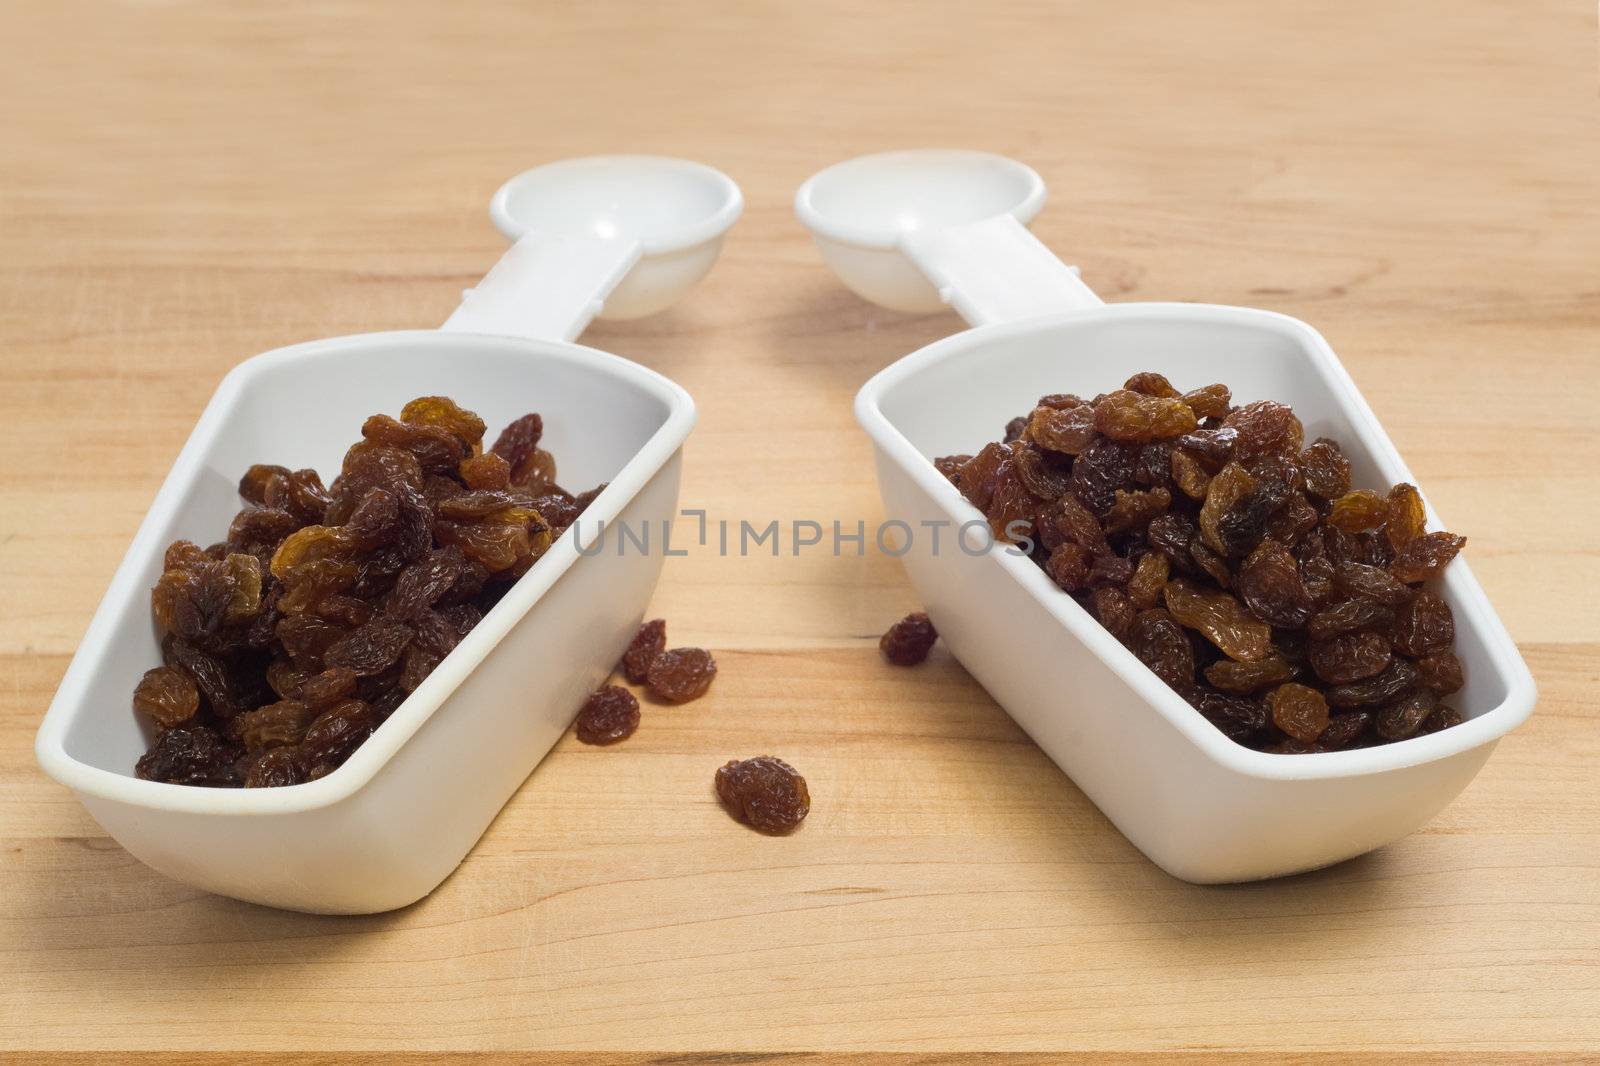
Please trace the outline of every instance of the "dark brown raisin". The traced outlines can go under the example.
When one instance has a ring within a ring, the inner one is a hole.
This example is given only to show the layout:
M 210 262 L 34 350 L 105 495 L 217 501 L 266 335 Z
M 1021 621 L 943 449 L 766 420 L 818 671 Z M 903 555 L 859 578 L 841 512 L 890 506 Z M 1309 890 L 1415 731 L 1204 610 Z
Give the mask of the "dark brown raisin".
M 684 703 L 698 698 L 706 692 L 716 675 L 717 667 L 714 658 L 704 648 L 673 648 L 663 652 L 654 659 L 649 668 L 647 678 L 648 691 L 655 697 L 669 703 Z
M 1307 626 L 1307 632 L 1314 640 L 1327 640 L 1340 635 L 1364 629 L 1387 630 L 1394 620 L 1394 611 L 1375 601 L 1361 598 L 1354 598 L 1336 603 L 1320 611 L 1311 618 Z
M 590 695 L 579 712 L 575 725 L 576 736 L 580 742 L 592 745 L 609 745 L 625 739 L 634 733 L 640 723 L 640 708 L 637 698 L 625 688 L 613 685 L 603 687 Z
M 1373 727 L 1378 735 L 1386 741 L 1396 741 L 1408 738 L 1416 734 L 1437 707 L 1437 696 L 1429 690 L 1421 689 L 1384 708 L 1377 713 Z
M 1327 689 L 1325 695 L 1332 706 L 1342 708 L 1368 708 L 1391 701 L 1409 690 L 1418 683 L 1418 671 L 1411 661 L 1395 656 L 1387 668 L 1374 677 L 1347 684 L 1334 686 Z
M 345 700 L 325 711 L 309 725 L 299 746 L 299 761 L 307 780 L 315 780 L 325 776 L 341 766 L 371 733 L 375 723 L 369 705 L 361 700 Z
M 1348 459 L 1338 444 L 1327 438 L 1318 438 L 1301 453 L 1300 465 L 1308 493 L 1325 501 L 1332 501 L 1341 497 L 1349 491 L 1351 483 L 1351 467 Z
M 650 664 L 666 649 L 666 624 L 664 619 L 654 619 L 643 623 L 624 653 L 621 663 L 624 675 L 629 683 L 641 685 L 647 683 Z
M 1390 565 L 1391 572 L 1401 581 L 1416 584 L 1438 576 L 1460 551 L 1467 539 L 1447 532 L 1437 531 L 1417 535 L 1408 541 L 1396 554 Z
M 806 781 L 792 766 L 773 756 L 759 756 L 754 758 L 731 761 L 719 768 L 715 776 L 715 790 L 722 804 L 735 819 L 764 833 L 779 834 L 790 832 L 800 825 L 809 812 L 810 798 Z
M 300 764 L 298 751 L 291 747 L 277 747 L 264 750 L 248 761 L 243 782 L 244 787 L 250 788 L 267 787 L 281 787 L 300 783 L 305 779 Z
M 1460 660 L 1453 651 L 1442 650 L 1419 658 L 1415 662 L 1421 684 L 1441 696 L 1453 694 L 1464 686 L 1464 671 Z
M 1442 598 L 1427 590 L 1419 590 L 1413 598 L 1398 611 L 1391 632 L 1394 646 L 1406 655 L 1416 658 L 1449 649 L 1454 642 L 1455 630 L 1453 614 L 1449 606 Z
M 890 627 L 880 638 L 879 647 L 885 659 L 896 666 L 915 666 L 926 660 L 937 638 L 937 632 L 926 614 L 918 612 L 908 615 Z
M 1240 566 L 1233 578 L 1232 589 L 1256 617 L 1274 626 L 1286 628 L 1296 628 L 1306 624 L 1311 612 L 1311 602 L 1304 588 L 1296 559 L 1287 548 L 1272 539 L 1261 543 Z
M 1314 640 L 1309 646 L 1309 660 L 1318 676 L 1331 685 L 1347 684 L 1375 676 L 1388 667 L 1392 656 L 1388 641 L 1384 636 L 1372 631 L 1358 631 L 1339 635 L 1326 640 Z
M 1194 649 L 1185 633 L 1166 611 L 1158 608 L 1138 614 L 1127 644 L 1141 661 L 1170 686 L 1181 691 L 1193 684 L 1195 672 L 1195 660 Z
M 236 767 L 239 752 L 220 737 L 215 730 L 203 725 L 191 725 L 164 730 L 146 753 L 137 761 L 135 773 L 141 779 L 183 785 L 234 787 L 241 783 Z

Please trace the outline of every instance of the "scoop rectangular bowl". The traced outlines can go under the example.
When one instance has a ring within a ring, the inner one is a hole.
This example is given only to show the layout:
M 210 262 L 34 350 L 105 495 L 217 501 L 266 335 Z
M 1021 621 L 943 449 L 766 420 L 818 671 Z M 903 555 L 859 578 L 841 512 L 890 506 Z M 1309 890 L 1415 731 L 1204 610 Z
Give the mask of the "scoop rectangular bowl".
M 1385 746 L 1331 753 L 1276 756 L 1230 742 L 1164 684 L 1029 560 L 998 545 L 972 556 L 955 545 L 955 529 L 982 517 L 931 464 L 932 456 L 974 452 L 1047 392 L 1108 392 L 1138 370 L 1157 370 L 1185 388 L 1219 381 L 1231 385 L 1236 403 L 1268 398 L 1291 404 L 1306 426 L 1306 440 L 1328 435 L 1346 448 L 1357 487 L 1415 480 L 1325 341 L 1308 325 L 1280 315 L 1247 309 L 1179 304 L 1123 304 L 980 327 L 933 344 L 882 370 L 857 395 L 857 417 L 873 441 L 886 516 L 909 524 L 906 572 L 949 648 L 968 670 L 1140 850 L 1173 876 L 1196 883 L 1247 881 L 1314 869 L 1381 847 L 1427 822 L 1471 781 L 1502 735 L 1528 717 L 1536 697 L 1533 679 L 1464 560 L 1453 562 L 1437 585 L 1455 613 L 1466 686 L 1449 700 L 1468 719 L 1459 727 Z M 948 523 L 935 551 L 929 523 Z
M 696 418 L 689 394 L 660 375 L 612 355 L 570 344 L 430 331 L 367 334 L 288 347 L 250 359 L 225 377 L 184 447 L 111 583 L 40 729 L 35 750 L 45 771 L 74 791 L 100 825 L 134 856 L 169 876 L 207 890 L 272 906 L 323 913 L 371 913 L 403 906 L 429 893 L 456 867 L 514 791 L 567 728 L 585 696 L 608 675 L 635 630 L 658 578 L 663 554 L 617 550 L 616 523 L 659 528 L 676 513 L 682 445 Z M 135 779 L 132 769 L 150 737 L 129 706 L 138 677 L 162 659 L 147 593 L 160 575 L 164 547 L 180 536 L 204 544 L 220 539 L 238 508 L 237 479 L 252 462 L 316 468 L 330 479 L 366 416 L 430 393 L 447 395 L 486 418 L 491 436 L 514 417 L 536 410 L 545 418 L 544 446 L 558 458 L 560 482 L 576 490 L 610 482 L 582 517 L 583 556 L 570 529 L 352 757 L 328 777 L 290 788 L 238 790 L 179 786 Z

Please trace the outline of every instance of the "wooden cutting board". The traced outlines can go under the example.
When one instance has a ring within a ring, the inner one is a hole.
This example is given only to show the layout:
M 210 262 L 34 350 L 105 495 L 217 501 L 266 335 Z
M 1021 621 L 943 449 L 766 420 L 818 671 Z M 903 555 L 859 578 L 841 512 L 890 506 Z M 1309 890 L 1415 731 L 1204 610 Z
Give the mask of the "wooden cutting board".
M 0 8 L 0 858 L 0 1046 L 29 1061 L 94 1062 L 97 1049 L 212 1051 L 231 1062 L 441 1049 L 513 1053 L 628 1050 L 583 1061 L 730 1061 L 697 1052 L 816 1051 L 816 1062 L 957 1062 L 962 1052 L 1228 1050 L 1269 1063 L 1321 1048 L 1344 1060 L 1600 1055 L 1599 534 L 1594 475 L 1600 464 L 1600 203 L 1594 11 L 1563 3 L 1013 3 L 991 11 L 954 3 L 533 4 L 57 3 Z M 703 418 L 688 446 L 684 502 L 730 522 L 878 520 L 869 449 L 850 416 L 853 391 L 881 365 L 961 326 L 953 316 L 899 316 L 862 304 L 832 280 L 789 210 L 794 187 L 820 166 L 863 151 L 928 144 L 991 148 L 1033 163 L 1053 194 L 1035 230 L 1111 299 L 1176 299 L 1259 305 L 1309 319 L 1326 333 L 1453 529 L 1540 681 L 1540 706 L 1460 799 L 1420 833 L 1355 862 L 1275 883 L 1200 889 L 1169 879 L 1135 852 L 944 652 L 911 672 L 881 662 L 875 637 L 915 603 L 895 561 L 878 554 L 722 557 L 705 549 L 668 561 L 655 604 L 676 641 L 714 648 L 723 670 L 709 699 L 677 709 L 650 708 L 637 736 L 613 751 L 558 745 L 455 875 L 428 900 L 392 915 L 340 919 L 280 913 L 206 895 L 152 873 L 119 849 L 33 761 L 32 736 L 92 610 L 174 455 L 223 372 L 255 351 L 325 335 L 438 324 L 502 248 L 483 206 L 506 175 L 554 157 L 618 150 L 682 154 L 722 167 L 743 185 L 749 206 L 711 279 L 673 312 L 587 337 L 669 374 L 695 394 Z M 795 837 L 766 840 L 730 822 L 709 792 L 717 764 L 762 751 L 786 756 L 809 776 L 815 812 Z

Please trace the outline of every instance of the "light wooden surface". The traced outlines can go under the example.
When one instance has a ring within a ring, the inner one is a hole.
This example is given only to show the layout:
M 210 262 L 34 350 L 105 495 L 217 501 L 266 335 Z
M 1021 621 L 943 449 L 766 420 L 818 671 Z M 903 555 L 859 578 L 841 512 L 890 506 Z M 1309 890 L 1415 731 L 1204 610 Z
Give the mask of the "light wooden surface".
M 257 1051 L 540 1050 L 917 1052 L 859 1062 L 958 1062 L 962 1051 L 1232 1049 L 1272 1062 L 1289 1049 L 1436 1062 L 1470 1049 L 1600 1055 L 1599 509 L 1593 494 L 1600 461 L 1600 175 L 1593 5 L 1555 2 L 1077 3 L 916 4 L 9 4 L 0 9 L 0 1049 L 70 1053 L 106 1049 Z M 894 561 L 879 556 L 670 559 L 655 602 L 677 641 L 715 648 L 723 671 L 708 700 L 648 714 L 638 736 L 614 751 L 562 743 L 512 801 L 461 869 L 426 902 L 388 916 L 344 920 L 279 913 L 197 893 L 132 861 L 33 763 L 32 735 L 85 624 L 163 474 L 222 373 L 252 352 L 321 335 L 438 324 L 501 249 L 483 205 L 504 176 L 551 157 L 619 150 L 684 154 L 724 168 L 743 185 L 749 207 L 709 282 L 671 313 L 586 338 L 666 372 L 696 395 L 703 419 L 688 446 L 684 502 L 731 520 L 878 518 L 868 450 L 849 413 L 854 389 L 891 359 L 960 327 L 952 316 L 902 317 L 864 306 L 833 282 L 789 211 L 793 188 L 819 166 L 862 151 L 926 144 L 984 147 L 1026 158 L 1053 190 L 1036 230 L 1107 296 L 1256 304 L 1306 318 L 1324 330 L 1468 552 L 1542 686 L 1539 709 L 1456 803 L 1413 838 L 1331 870 L 1274 883 L 1201 889 L 1175 882 L 1145 862 L 944 653 L 916 672 L 882 665 L 875 635 L 915 603 Z M 733 825 L 712 801 L 709 774 L 725 758 L 764 751 L 791 758 L 810 778 L 815 812 L 794 838 L 764 839 Z

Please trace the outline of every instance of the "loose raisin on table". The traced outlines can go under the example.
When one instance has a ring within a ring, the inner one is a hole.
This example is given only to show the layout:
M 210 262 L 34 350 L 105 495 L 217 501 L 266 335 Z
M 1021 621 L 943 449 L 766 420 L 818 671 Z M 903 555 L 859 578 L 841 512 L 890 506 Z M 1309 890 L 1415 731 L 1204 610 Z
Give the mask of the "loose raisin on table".
M 576 736 L 580 742 L 592 745 L 607 745 L 620 742 L 633 734 L 640 723 L 640 708 L 637 698 L 624 687 L 610 685 L 597 690 L 588 697 L 580 711 L 575 723 Z
M 666 648 L 666 624 L 664 619 L 654 619 L 643 623 L 626 650 L 621 663 L 624 675 L 629 683 L 641 685 L 647 683 L 650 665 Z
M 704 649 L 691 647 L 671 649 L 663 652 L 652 661 L 647 673 L 647 687 L 651 695 L 666 702 L 677 704 L 691 701 L 700 697 L 707 691 L 717 672 L 717 666 L 712 656 Z
M 727 811 L 737 820 L 763 833 L 780 834 L 792 832 L 809 814 L 810 798 L 806 781 L 792 766 L 774 756 L 759 756 L 754 758 L 730 761 L 717 770 L 715 777 L 715 791 Z
M 917 612 L 908 615 L 891 626 L 882 636 L 879 643 L 880 650 L 885 659 L 896 666 L 915 666 L 925 661 L 937 639 L 937 632 L 925 613 Z

